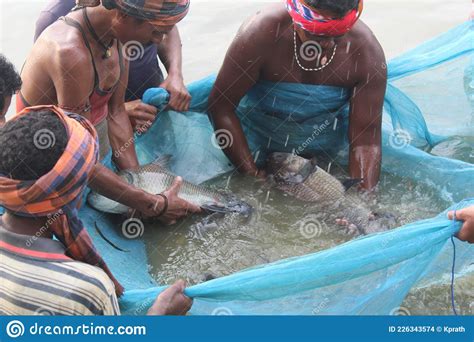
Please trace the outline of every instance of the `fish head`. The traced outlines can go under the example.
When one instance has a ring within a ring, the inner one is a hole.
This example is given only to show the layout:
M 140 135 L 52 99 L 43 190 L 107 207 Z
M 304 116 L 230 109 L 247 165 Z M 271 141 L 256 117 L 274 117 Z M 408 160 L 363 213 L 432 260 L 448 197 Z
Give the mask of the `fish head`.
M 290 153 L 277 152 L 270 155 L 267 160 L 266 167 L 267 174 L 271 176 L 272 180 L 278 184 L 299 183 L 304 182 L 309 175 L 313 172 L 316 165 L 316 159 L 306 159 L 297 155 Z

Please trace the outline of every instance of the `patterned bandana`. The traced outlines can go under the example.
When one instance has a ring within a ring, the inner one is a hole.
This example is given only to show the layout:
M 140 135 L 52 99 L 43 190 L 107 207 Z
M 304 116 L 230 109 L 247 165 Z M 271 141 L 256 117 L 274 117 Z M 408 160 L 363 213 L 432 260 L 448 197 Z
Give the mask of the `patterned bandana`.
M 343 35 L 350 31 L 359 18 L 363 9 L 363 0 L 359 1 L 358 8 L 351 11 L 344 17 L 340 19 L 335 19 L 326 17 L 318 13 L 317 10 L 306 4 L 304 0 L 287 0 L 287 9 L 295 24 L 313 35 L 334 37 Z
M 190 4 L 190 0 L 102 0 L 103 5 L 108 9 L 113 9 L 115 8 L 124 13 L 130 16 L 147 21 L 157 26 L 173 26 L 182 20 L 188 13 Z
M 54 234 L 67 248 L 67 255 L 75 260 L 101 267 L 108 275 L 115 284 L 116 291 L 119 296 L 123 293 L 123 288 L 113 276 L 104 261 L 96 250 L 88 233 L 78 216 L 78 209 L 81 202 L 83 192 L 88 183 L 88 178 L 98 159 L 98 147 L 96 131 L 90 122 L 81 116 L 74 114 L 67 115 L 59 108 L 55 106 L 37 106 L 24 109 L 13 120 L 32 112 L 47 110 L 57 115 L 66 128 L 69 140 L 64 152 L 50 172 L 36 180 L 30 181 L 15 180 L 0 174 L 0 204 L 17 215 L 27 217 L 47 216 L 62 213 L 49 227 Z

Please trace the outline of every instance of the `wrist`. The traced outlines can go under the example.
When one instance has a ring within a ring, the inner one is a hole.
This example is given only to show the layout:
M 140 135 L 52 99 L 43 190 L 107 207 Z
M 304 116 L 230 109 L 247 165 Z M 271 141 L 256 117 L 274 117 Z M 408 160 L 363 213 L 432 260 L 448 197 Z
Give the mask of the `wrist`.
M 183 74 L 179 68 L 171 68 L 168 70 L 168 74 L 167 78 L 178 79 L 182 81 L 184 80 Z
M 162 304 L 161 306 L 159 302 L 155 302 L 149 310 L 148 309 L 147 315 L 154 316 L 163 316 L 167 314 L 166 310 L 164 310 Z
M 140 211 L 147 212 L 159 213 L 158 217 L 159 216 L 162 216 L 166 210 L 167 208 L 167 201 L 164 197 L 155 195 L 142 191 L 141 197 L 144 198 L 143 205 L 143 209 L 142 207 Z

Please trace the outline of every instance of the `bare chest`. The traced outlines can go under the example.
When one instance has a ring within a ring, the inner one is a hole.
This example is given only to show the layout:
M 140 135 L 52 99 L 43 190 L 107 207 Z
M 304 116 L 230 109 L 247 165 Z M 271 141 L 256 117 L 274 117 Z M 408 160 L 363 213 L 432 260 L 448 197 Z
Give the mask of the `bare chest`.
M 350 88 L 356 85 L 356 76 L 365 65 L 359 65 L 358 56 L 361 54 L 352 45 L 349 41 L 338 42 L 334 47 L 324 49 L 317 43 L 313 41 L 308 41 L 302 44 L 298 40 L 295 44 L 291 34 L 286 39 L 282 39 L 276 44 L 270 58 L 266 58 L 262 72 L 262 77 L 266 80 L 274 82 L 281 82 L 298 83 L 318 85 L 326 85 Z

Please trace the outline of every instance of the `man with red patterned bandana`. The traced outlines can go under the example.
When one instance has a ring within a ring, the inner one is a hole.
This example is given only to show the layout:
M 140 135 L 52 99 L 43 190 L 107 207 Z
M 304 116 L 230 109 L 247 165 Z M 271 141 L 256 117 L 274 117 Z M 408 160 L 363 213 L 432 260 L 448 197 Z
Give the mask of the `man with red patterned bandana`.
M 265 173 L 258 169 L 235 109 L 251 88 L 259 82 L 288 83 L 337 87 L 349 92 L 350 107 L 348 120 L 349 160 L 349 172 L 351 178 L 363 179 L 360 187 L 367 190 L 373 190 L 379 181 L 381 158 L 381 134 L 382 112 L 387 80 L 386 65 L 384 53 L 379 43 L 369 28 L 359 18 L 363 8 L 363 0 L 285 0 L 286 6 L 280 3 L 259 12 L 243 25 L 229 49 L 209 99 L 209 112 L 216 131 L 221 130 L 228 130 L 233 138 L 233 143 L 223 150 L 240 172 L 253 175 L 261 175 Z M 312 56 L 305 56 L 305 49 L 312 46 Z M 291 146 L 291 142 L 285 134 L 287 144 Z M 248 115 L 247 120 L 252 122 L 252 115 Z M 263 132 L 265 128 L 259 127 L 259 131 Z

